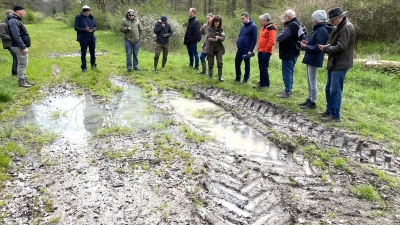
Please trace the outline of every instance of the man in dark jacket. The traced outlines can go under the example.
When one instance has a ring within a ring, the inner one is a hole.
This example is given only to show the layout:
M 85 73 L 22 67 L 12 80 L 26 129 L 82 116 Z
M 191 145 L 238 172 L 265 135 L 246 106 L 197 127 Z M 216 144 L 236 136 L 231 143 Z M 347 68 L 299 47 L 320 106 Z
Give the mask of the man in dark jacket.
M 341 8 L 337 7 L 329 11 L 329 22 L 337 28 L 332 32 L 331 44 L 318 46 L 322 51 L 328 54 L 328 61 L 327 68 L 328 72 L 327 83 L 325 88 L 326 100 L 326 111 L 321 114 L 323 122 L 340 122 L 340 111 L 342 99 L 342 95 L 345 76 L 348 70 L 353 67 L 353 58 L 356 34 L 353 25 L 348 20 L 345 14 Z
M 14 11 L 11 10 L 7 10 L 5 20 L 0 23 L 0 38 L 2 39 L 3 49 L 7 49 L 9 51 L 13 58 L 12 69 L 12 75 L 15 76 L 17 75 L 17 67 L 18 61 L 17 57 L 15 53 L 11 48 L 12 44 L 12 37 L 11 39 L 8 23 L 9 18 L 14 14 Z
M 296 17 L 295 11 L 290 9 L 285 12 L 283 22 L 284 28 L 281 33 L 277 36 L 277 40 L 279 43 L 279 57 L 282 62 L 282 76 L 284 83 L 285 88 L 283 92 L 276 97 L 285 98 L 289 98 L 291 97 L 294 75 L 294 70 L 297 59 L 301 52 L 296 48 L 296 44 L 298 40 L 298 32 L 301 25 L 300 21 Z
M 96 23 L 93 17 L 90 12 L 90 7 L 86 5 L 82 7 L 82 12 L 75 17 L 74 30 L 77 31 L 77 40 L 80 44 L 81 50 L 81 68 L 83 73 L 87 71 L 86 59 L 87 49 L 89 46 L 90 57 L 90 61 L 92 69 L 94 69 L 97 67 L 96 63 L 95 48 L 95 44 L 96 38 L 94 34 L 97 28 Z
M 169 44 L 169 39 L 173 34 L 170 24 L 167 23 L 167 16 L 163 15 L 160 20 L 155 23 L 154 28 L 154 32 L 156 35 L 156 44 L 155 51 L 154 64 L 153 71 L 157 70 L 157 66 L 161 50 L 163 51 L 162 68 L 163 71 L 167 60 Z
M 249 13 L 245 12 L 241 14 L 241 19 L 243 24 L 241 27 L 239 35 L 236 43 L 237 45 L 237 50 L 235 58 L 235 65 L 236 81 L 240 81 L 241 77 L 241 64 L 244 59 L 245 65 L 245 70 L 244 77 L 242 83 L 247 83 L 250 76 L 250 57 L 255 56 L 253 51 L 255 46 L 257 42 L 257 27 L 251 19 Z
M 31 45 L 31 41 L 28 33 L 26 27 L 22 24 L 21 19 L 26 15 L 25 9 L 21 6 L 15 6 L 13 10 L 14 14 L 10 17 L 8 23 L 12 40 L 11 48 L 15 53 L 17 57 L 18 63 L 17 69 L 18 83 L 20 87 L 24 87 L 26 88 L 30 87 L 34 85 L 34 83 L 29 81 L 26 75 L 26 68 L 28 64 L 28 49 Z
M 200 26 L 199 22 L 196 18 L 196 9 L 194 8 L 190 8 L 188 12 L 189 19 L 188 20 L 188 24 L 184 38 L 184 44 L 185 46 L 186 44 L 189 57 L 189 66 L 192 67 L 194 62 L 194 70 L 198 70 L 199 66 L 199 58 L 197 48 L 197 44 L 200 40 L 201 36 L 200 31 Z

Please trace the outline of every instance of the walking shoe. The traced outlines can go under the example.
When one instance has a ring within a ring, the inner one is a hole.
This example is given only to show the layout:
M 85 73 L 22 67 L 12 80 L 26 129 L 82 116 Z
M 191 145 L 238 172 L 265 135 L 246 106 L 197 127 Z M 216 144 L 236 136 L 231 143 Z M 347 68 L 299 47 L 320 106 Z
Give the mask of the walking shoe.
M 127 72 L 131 72 L 132 70 L 131 69 L 127 69 Z
M 12 76 L 17 76 L 17 74 L 13 73 L 12 72 Z
M 140 71 L 142 70 L 138 68 L 134 68 L 135 71 Z
M 82 72 L 87 72 L 87 68 L 82 68 Z
M 303 105 L 299 107 L 302 109 L 315 109 L 316 107 L 316 103 L 315 102 L 311 102 L 306 105 Z
M 33 86 L 36 84 L 34 82 L 30 82 L 27 77 L 26 79 L 25 77 L 25 81 L 28 85 Z
M 21 87 L 28 88 L 32 86 L 28 84 L 27 84 L 25 79 L 21 79 L 18 81 L 19 87 Z
M 97 68 L 97 66 L 98 65 L 94 64 L 92 65 L 91 66 L 92 71 L 93 70 Z
M 277 95 L 275 95 L 279 98 L 290 98 L 291 97 L 290 92 L 288 93 L 284 93 Z
M 165 70 L 163 66 L 162 69 L 163 72 Z
M 308 105 L 311 101 L 308 97 L 305 102 L 297 104 L 300 106 L 304 106 Z
M 198 65 L 197 67 L 194 67 L 193 70 L 199 70 L 199 69 Z
M 156 68 L 152 68 L 152 71 L 156 71 Z
M 322 122 L 340 122 L 340 118 L 335 118 L 331 116 L 326 116 L 328 117 L 323 117 L 322 120 Z
M 325 111 L 323 112 L 319 112 L 319 115 L 322 117 L 327 117 L 331 115 L 327 112 Z
M 247 81 L 244 81 L 244 80 L 239 83 L 241 84 L 247 84 Z
M 270 87 L 266 86 L 254 85 L 253 88 L 256 89 L 267 89 Z

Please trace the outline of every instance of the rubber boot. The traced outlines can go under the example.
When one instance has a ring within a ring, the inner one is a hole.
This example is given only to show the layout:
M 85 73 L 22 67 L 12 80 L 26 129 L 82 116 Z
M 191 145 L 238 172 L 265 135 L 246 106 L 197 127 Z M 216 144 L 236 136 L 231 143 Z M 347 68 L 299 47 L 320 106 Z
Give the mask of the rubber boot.
M 159 59 L 154 59 L 154 65 L 152 70 L 154 71 L 157 70 L 158 60 Z
M 163 70 L 165 66 L 167 61 L 167 58 L 163 58 L 162 61 L 162 68 Z
M 27 84 L 25 79 L 19 79 L 18 82 L 19 86 L 21 87 L 28 88 L 32 86 L 28 84 Z
M 210 78 L 211 79 L 213 75 L 213 68 L 209 68 L 209 73 L 208 74 Z
M 205 62 L 203 63 L 202 61 L 201 65 L 202 67 L 202 71 L 197 74 L 206 74 L 206 63 Z
M 218 79 L 220 82 L 224 82 L 224 81 L 222 77 L 222 67 L 218 67 Z

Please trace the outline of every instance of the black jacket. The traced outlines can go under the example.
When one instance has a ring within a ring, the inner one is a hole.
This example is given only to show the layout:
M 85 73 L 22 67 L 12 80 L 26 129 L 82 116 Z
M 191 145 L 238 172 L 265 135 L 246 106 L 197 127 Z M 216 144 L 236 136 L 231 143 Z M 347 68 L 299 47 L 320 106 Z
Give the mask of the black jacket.
M 74 28 L 77 33 L 77 41 L 79 42 L 82 40 L 87 38 L 90 39 L 96 40 L 95 36 L 94 35 L 94 31 L 96 31 L 97 30 L 96 23 L 92 15 L 91 14 L 87 17 L 80 13 L 75 18 Z M 86 29 L 87 27 L 95 29 L 94 30 L 93 32 L 87 32 Z
M 184 40 L 184 44 L 186 45 L 194 42 L 195 43 L 199 42 L 199 41 L 201 38 L 200 30 L 200 26 L 199 21 L 195 18 L 197 17 L 193 17 L 188 19 L 188 24 L 185 35 Z
M 282 59 L 286 59 L 301 55 L 300 54 L 300 51 L 296 49 L 296 43 L 298 40 L 298 34 L 299 26 L 300 22 L 296 19 L 298 18 L 293 18 L 292 20 L 287 23 L 286 22 L 286 27 L 290 29 L 291 30 L 291 34 L 290 36 L 279 43 L 279 58 Z
M 21 18 L 14 14 L 10 17 L 8 22 L 10 33 L 10 35 L 12 39 L 12 47 L 18 47 L 22 49 L 25 49 L 31 46 L 31 41 L 28 33 L 26 27 L 22 24 L 21 19 Z
M 157 21 L 154 26 L 154 32 L 156 35 L 156 42 L 160 44 L 165 44 L 169 43 L 169 36 L 170 38 L 173 34 L 173 32 L 170 25 L 171 24 L 165 23 L 165 27 L 161 26 L 161 21 Z M 167 37 L 162 36 L 165 34 L 167 34 Z
M 328 58 L 327 71 L 336 71 L 347 70 L 353 67 L 353 63 L 354 51 L 356 35 L 353 25 L 348 21 L 345 16 L 342 21 L 332 33 L 331 44 L 326 46 L 323 51 L 328 54 Z

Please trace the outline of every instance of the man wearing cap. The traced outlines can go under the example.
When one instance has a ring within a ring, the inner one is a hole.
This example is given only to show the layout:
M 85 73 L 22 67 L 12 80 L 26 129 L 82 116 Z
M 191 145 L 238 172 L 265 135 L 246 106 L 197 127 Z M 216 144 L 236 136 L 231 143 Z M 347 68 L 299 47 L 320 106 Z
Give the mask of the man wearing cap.
M 3 49 L 7 49 L 10 53 L 11 54 L 13 59 L 11 73 L 13 76 L 17 76 L 17 69 L 18 61 L 17 57 L 15 53 L 11 48 L 12 44 L 12 39 L 10 35 L 9 27 L 8 23 L 9 19 L 14 13 L 14 11 L 12 10 L 7 10 L 5 19 L 0 24 L 0 38 L 2 39 Z
M 139 71 L 140 71 L 139 67 L 138 66 L 138 53 L 140 45 L 140 36 L 143 31 L 143 29 L 139 20 L 137 19 L 133 9 L 129 9 L 121 23 L 120 30 L 124 35 L 124 42 L 126 53 L 126 60 L 127 72 L 131 72 L 132 70 L 132 55 L 133 57 L 133 69 Z
M 284 18 L 282 22 L 284 28 L 281 33 L 277 36 L 277 40 L 279 43 L 279 57 L 282 62 L 282 76 L 284 84 L 284 91 L 276 97 L 283 98 L 290 98 L 292 93 L 292 89 L 294 77 L 294 70 L 297 59 L 301 52 L 296 48 L 296 44 L 298 40 L 298 32 L 301 25 L 300 21 L 296 18 L 296 14 L 294 10 L 290 9 L 284 13 Z
M 87 72 L 86 57 L 87 49 L 89 46 L 91 68 L 94 69 L 98 66 L 96 65 L 95 46 L 96 38 L 94 33 L 97 29 L 95 20 L 91 14 L 89 6 L 85 5 L 82 9 L 82 13 L 78 14 L 75 18 L 74 28 L 77 33 L 77 40 L 80 44 L 81 50 L 81 66 L 82 72 Z
M 327 103 L 325 112 L 320 113 L 322 117 L 323 122 L 340 122 L 340 111 L 342 100 L 342 95 L 345 76 L 347 72 L 353 65 L 353 58 L 356 34 L 353 25 L 350 23 L 345 15 L 348 12 L 343 12 L 342 8 L 338 7 L 329 11 L 329 20 L 332 25 L 336 27 L 332 34 L 331 40 L 331 44 L 318 46 L 320 50 L 328 54 L 328 61 L 327 68 L 328 72 L 327 83 L 325 88 L 326 100 Z
M 163 71 L 167 60 L 169 43 L 169 39 L 173 34 L 170 24 L 167 23 L 167 16 L 163 15 L 160 20 L 155 23 L 154 28 L 154 32 L 156 35 L 156 44 L 155 51 L 154 64 L 153 71 L 157 70 L 157 66 L 161 50 L 163 51 L 162 68 Z
M 10 17 L 8 22 L 10 33 L 12 40 L 11 49 L 16 54 L 18 62 L 17 70 L 18 82 L 19 86 L 27 88 L 32 86 L 35 84 L 29 81 L 26 75 L 26 68 L 28 64 L 28 49 L 31 45 L 31 41 L 28 33 L 26 27 L 22 24 L 21 19 L 26 15 L 25 9 L 21 6 L 15 6 L 13 10 L 14 14 Z

